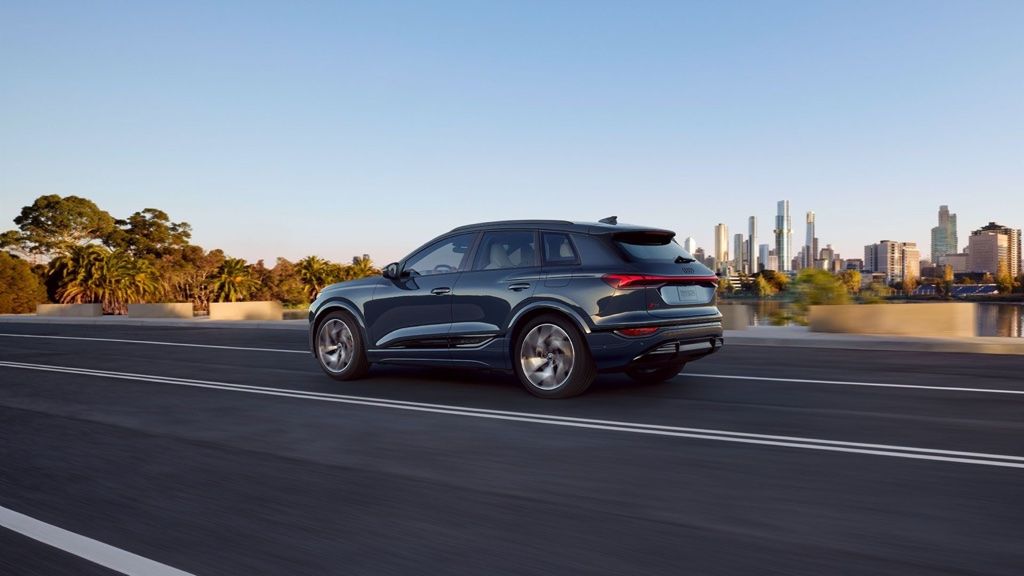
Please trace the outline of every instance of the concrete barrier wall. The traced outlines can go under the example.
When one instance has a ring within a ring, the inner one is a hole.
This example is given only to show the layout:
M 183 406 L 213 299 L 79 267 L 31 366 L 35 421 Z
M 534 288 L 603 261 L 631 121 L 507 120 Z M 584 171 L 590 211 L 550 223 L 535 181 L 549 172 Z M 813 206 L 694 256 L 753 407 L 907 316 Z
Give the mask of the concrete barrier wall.
M 723 316 L 723 328 L 727 330 L 747 330 L 751 322 L 751 311 L 750 306 L 743 304 L 726 304 L 719 302 L 718 307 Z
M 103 315 L 102 304 L 97 303 L 93 304 L 38 304 L 36 314 L 40 316 L 67 317 L 97 317 Z
M 283 320 L 283 309 L 281 303 L 268 301 L 257 301 L 259 302 L 209 303 L 209 320 Z
M 150 303 L 148 304 L 128 304 L 127 309 L 128 317 L 133 318 L 193 318 L 193 307 L 191 303 Z
M 922 303 L 918 304 L 880 304 L 811 306 L 808 317 L 810 330 L 816 332 L 829 332 L 947 337 L 972 337 L 976 335 L 977 305 L 972 303 Z

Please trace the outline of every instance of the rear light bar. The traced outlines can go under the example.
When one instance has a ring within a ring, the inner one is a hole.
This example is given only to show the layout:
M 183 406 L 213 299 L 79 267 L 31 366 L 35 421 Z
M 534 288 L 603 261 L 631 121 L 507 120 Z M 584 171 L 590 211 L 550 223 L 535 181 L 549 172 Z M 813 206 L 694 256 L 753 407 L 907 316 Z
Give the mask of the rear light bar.
M 717 287 L 718 280 L 717 276 L 674 276 L 631 274 L 606 274 L 601 279 L 615 289 L 626 289 L 656 287 L 666 285 L 701 285 L 711 287 Z

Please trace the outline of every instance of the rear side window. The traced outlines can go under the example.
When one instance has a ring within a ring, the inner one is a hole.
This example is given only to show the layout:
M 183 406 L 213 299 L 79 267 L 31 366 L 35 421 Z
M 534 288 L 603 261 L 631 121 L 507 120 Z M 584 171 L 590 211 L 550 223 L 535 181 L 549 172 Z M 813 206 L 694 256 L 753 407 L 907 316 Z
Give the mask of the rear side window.
M 542 242 L 544 250 L 544 260 L 545 264 L 554 265 L 573 265 L 579 263 L 577 254 L 568 234 L 560 233 L 542 233 Z
M 659 232 L 630 232 L 613 235 L 613 239 L 616 244 L 627 256 L 631 261 L 650 262 L 675 262 L 680 260 L 690 262 L 695 259 L 674 240 L 674 234 Z
M 474 270 L 495 270 L 536 266 L 535 235 L 533 231 L 525 231 L 513 230 L 511 231 L 500 231 L 484 233 L 477 252 Z

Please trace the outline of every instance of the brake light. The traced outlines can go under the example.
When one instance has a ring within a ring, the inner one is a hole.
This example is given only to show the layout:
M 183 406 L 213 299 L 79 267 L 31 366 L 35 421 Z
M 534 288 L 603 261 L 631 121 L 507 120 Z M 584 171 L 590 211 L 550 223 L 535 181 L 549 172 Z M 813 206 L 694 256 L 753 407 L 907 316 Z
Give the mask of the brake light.
M 631 274 L 606 274 L 601 278 L 614 289 L 627 289 L 651 287 L 666 285 L 702 285 L 710 287 L 716 287 L 719 279 L 715 276 L 674 276 Z
M 629 328 L 614 331 L 618 334 L 627 337 L 638 337 L 647 336 L 654 333 L 659 329 L 656 327 L 642 327 L 640 328 Z

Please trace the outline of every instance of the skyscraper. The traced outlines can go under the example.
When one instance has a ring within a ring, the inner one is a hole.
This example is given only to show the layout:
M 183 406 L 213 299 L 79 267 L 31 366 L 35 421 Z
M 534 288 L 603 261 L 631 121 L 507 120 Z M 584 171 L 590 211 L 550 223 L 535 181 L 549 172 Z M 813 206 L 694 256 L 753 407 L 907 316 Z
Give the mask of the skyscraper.
M 728 228 L 724 223 L 720 223 L 715 226 L 714 231 L 715 244 L 714 249 L 714 257 L 716 264 L 716 271 L 723 271 L 723 267 L 727 267 L 728 263 Z
M 733 265 L 735 272 L 742 272 L 744 263 L 743 256 L 744 239 L 743 234 L 739 233 L 734 235 L 733 239 L 734 241 Z
M 885 274 L 886 283 L 901 281 L 910 276 L 916 278 L 920 276 L 920 253 L 915 242 L 899 242 L 884 240 L 878 243 L 865 246 L 864 270 Z
M 770 248 L 768 244 L 760 244 L 759 249 L 759 260 L 757 270 L 755 271 L 772 270 L 775 268 L 769 268 L 769 262 Z
M 756 241 L 757 237 L 757 218 L 754 216 L 750 216 L 748 220 L 748 243 L 747 266 L 747 273 L 752 274 L 758 272 L 757 261 L 757 245 Z
M 937 265 L 945 263 L 943 258 L 948 254 L 954 254 L 958 252 L 958 242 L 956 218 L 956 214 L 950 214 L 947 205 L 941 205 L 938 214 L 938 226 L 931 228 L 931 261 Z
M 792 253 L 792 227 L 789 209 L 789 203 L 786 199 L 777 202 L 777 212 L 774 231 L 776 248 L 775 250 L 779 265 L 783 271 L 788 271 L 792 269 L 791 265 Z
M 696 250 L 698 246 L 696 240 L 691 236 L 685 239 L 683 243 L 683 247 L 685 251 L 692 255 Z
M 814 268 L 816 256 L 817 251 L 816 247 L 815 230 L 815 213 L 809 210 L 806 214 L 806 234 L 803 255 L 803 267 L 808 268 Z

